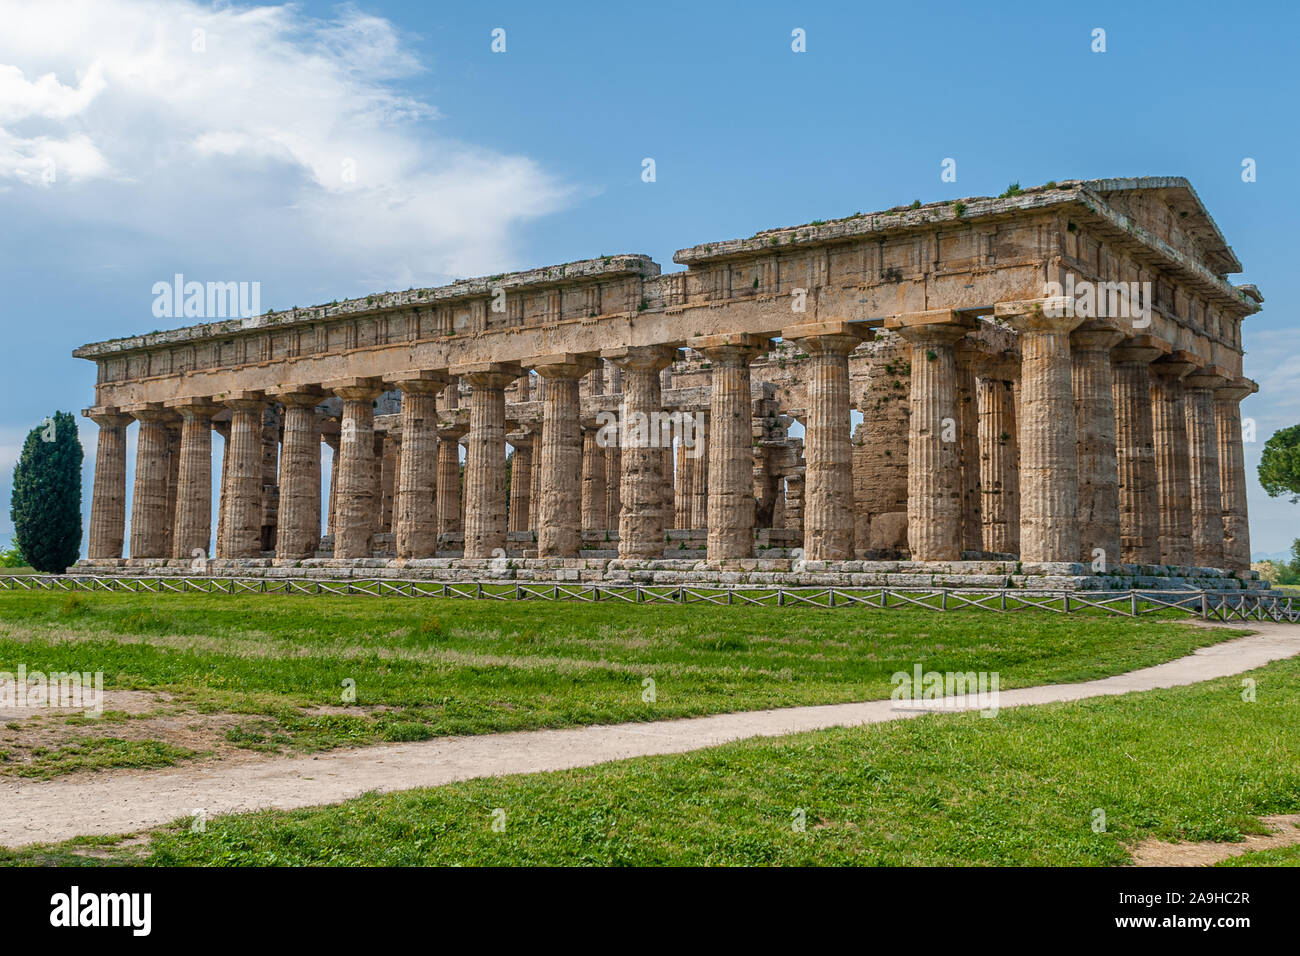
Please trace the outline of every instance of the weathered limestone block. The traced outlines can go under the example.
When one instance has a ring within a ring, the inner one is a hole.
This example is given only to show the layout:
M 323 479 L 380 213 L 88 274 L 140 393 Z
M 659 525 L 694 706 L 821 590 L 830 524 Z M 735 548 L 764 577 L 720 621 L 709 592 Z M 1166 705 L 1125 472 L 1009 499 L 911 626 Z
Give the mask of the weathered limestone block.
M 621 511 L 619 521 L 619 559 L 626 560 L 662 558 L 664 552 L 663 459 L 658 430 L 648 427 L 654 415 L 662 411 L 660 372 L 671 363 L 675 350 L 665 345 L 612 350 L 604 355 L 623 370 L 622 422 L 619 436 L 621 448 Z M 750 472 L 747 466 L 744 474 L 748 482 Z
M 83 413 L 99 426 L 89 531 L 88 552 L 89 559 L 121 559 L 125 535 L 126 501 L 126 429 L 133 419 L 131 415 L 109 408 L 89 408 Z

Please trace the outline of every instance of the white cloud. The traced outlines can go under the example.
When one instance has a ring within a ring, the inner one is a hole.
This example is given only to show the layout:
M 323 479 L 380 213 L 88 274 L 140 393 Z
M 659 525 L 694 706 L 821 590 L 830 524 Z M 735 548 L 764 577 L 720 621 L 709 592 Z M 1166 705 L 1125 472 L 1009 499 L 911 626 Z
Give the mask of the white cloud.
M 526 156 L 506 155 L 436 135 L 438 110 L 397 86 L 425 69 L 390 22 L 345 6 L 329 20 L 313 19 L 294 6 L 212 6 L 189 0 L 0 0 L 0 188 L 78 189 L 78 202 L 59 204 L 54 215 L 85 218 L 137 235 L 174 236 L 176 223 L 199 222 L 216 207 L 229 222 L 255 223 L 262 241 L 290 236 L 290 255 L 397 285 L 501 267 L 520 223 L 562 207 L 571 191 Z M 177 242 L 229 248 L 235 237 L 207 223 L 205 236 L 179 236 Z

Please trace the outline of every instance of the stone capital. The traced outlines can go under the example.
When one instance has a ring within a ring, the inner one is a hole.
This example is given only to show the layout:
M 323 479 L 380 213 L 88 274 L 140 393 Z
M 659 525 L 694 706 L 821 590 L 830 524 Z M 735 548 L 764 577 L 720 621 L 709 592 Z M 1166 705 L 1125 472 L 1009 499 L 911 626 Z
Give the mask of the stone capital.
M 419 394 L 437 394 L 445 389 L 450 380 L 449 374 L 444 370 L 412 370 L 385 375 L 383 379 L 385 385 L 399 390 L 404 393 Z
M 186 399 L 175 399 L 164 402 L 165 407 L 178 413 L 184 421 L 201 421 L 210 419 L 223 410 L 223 406 L 212 402 L 206 398 L 190 398 Z
M 255 391 L 235 391 L 219 394 L 213 397 L 215 401 L 229 408 L 251 408 L 263 406 L 268 402 L 263 391 L 257 390 Z
M 178 418 L 176 411 L 166 407 L 160 402 L 147 402 L 124 406 L 123 411 L 142 423 L 168 423 Z
M 1112 361 L 1116 364 L 1150 364 L 1163 355 L 1169 354 L 1173 347 L 1166 341 L 1155 336 L 1145 334 L 1124 338 L 1112 351 Z
M 1088 319 L 1071 332 L 1070 342 L 1072 348 L 1081 351 L 1109 351 L 1125 339 L 1125 332 L 1111 319 Z
M 589 354 L 562 353 L 531 358 L 520 363 L 527 368 L 532 368 L 542 378 L 560 380 L 581 378 L 595 369 L 603 367 L 599 355 Z
M 503 389 L 522 374 L 522 369 L 517 362 L 489 362 L 487 363 L 471 363 L 454 366 L 448 370 L 451 375 L 463 379 L 473 387 L 488 389 L 499 388 Z
M 113 406 L 96 406 L 82 410 L 82 415 L 90 419 L 101 427 L 126 427 L 134 420 L 133 416 Z
M 1229 383 L 1233 378 L 1224 367 L 1211 364 L 1196 370 L 1185 377 L 1184 383 L 1187 387 L 1195 389 L 1217 389 Z
M 677 357 L 676 346 L 654 345 L 625 347 L 603 350 L 600 355 L 625 371 L 659 371 L 671 364 Z
M 797 342 L 811 353 L 848 354 L 863 341 L 873 339 L 883 320 L 875 320 L 853 323 L 846 321 L 837 320 L 802 324 L 784 329 L 780 336 L 785 340 Z
M 1239 402 L 1248 396 L 1257 392 L 1259 388 L 1258 383 L 1243 377 L 1238 377 L 1229 380 L 1227 384 L 1215 389 L 1215 401 L 1234 402 Z
M 313 385 L 306 386 L 279 386 L 267 390 L 267 396 L 285 405 L 314 407 L 326 399 L 322 389 Z
M 381 380 L 375 377 L 352 377 L 322 383 L 322 388 L 347 401 L 373 401 L 385 391 Z
M 1167 380 L 1180 381 L 1203 364 L 1194 353 L 1184 350 L 1175 350 L 1151 363 L 1151 372 Z
M 1075 314 L 1073 297 L 1059 296 L 995 303 L 994 317 L 1005 322 L 1018 332 L 1049 332 L 1054 333 L 1071 332 L 1084 322 L 1085 318 Z

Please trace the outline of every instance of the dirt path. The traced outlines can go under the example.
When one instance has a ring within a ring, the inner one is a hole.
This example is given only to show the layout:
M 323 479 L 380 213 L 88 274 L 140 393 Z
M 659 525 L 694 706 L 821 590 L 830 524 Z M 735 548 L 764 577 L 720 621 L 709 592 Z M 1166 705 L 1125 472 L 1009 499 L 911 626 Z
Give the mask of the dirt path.
M 1300 843 L 1300 813 L 1261 817 L 1260 821 L 1270 828 L 1271 833 L 1247 835 L 1242 841 L 1233 843 L 1215 842 L 1199 842 L 1169 843 L 1157 840 L 1144 841 L 1132 853 L 1134 866 L 1143 867 L 1192 866 L 1209 866 L 1229 858 L 1253 851 L 1287 847 Z
M 472 778 L 565 769 L 642 756 L 683 753 L 746 738 L 776 736 L 822 728 L 863 725 L 916 716 L 918 711 L 897 710 L 888 700 L 747 712 L 669 721 L 484 735 L 336 751 L 317 756 L 135 773 L 113 773 L 78 779 L 0 780 L 0 845 L 13 847 L 86 835 L 133 833 L 202 811 L 208 816 L 268 808 L 287 809 L 338 802 L 372 791 L 391 791 L 439 785 Z M 1252 670 L 1270 662 L 1300 654 L 1300 625 L 1265 624 L 1252 636 L 1230 640 L 1167 663 L 1100 680 L 1002 691 L 997 706 L 1004 708 L 1073 700 L 1185 685 Z M 952 702 L 936 701 L 937 709 L 959 710 Z

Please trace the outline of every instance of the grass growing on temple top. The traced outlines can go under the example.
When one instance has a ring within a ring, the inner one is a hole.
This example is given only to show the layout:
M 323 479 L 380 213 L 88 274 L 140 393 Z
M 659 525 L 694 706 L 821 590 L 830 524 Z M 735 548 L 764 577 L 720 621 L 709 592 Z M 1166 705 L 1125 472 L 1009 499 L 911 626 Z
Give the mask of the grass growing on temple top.
M 106 689 L 161 692 L 167 705 L 225 718 L 219 742 L 230 747 L 281 752 L 448 735 L 660 719 L 733 711 L 889 697 L 891 675 L 919 664 L 930 670 L 999 672 L 1002 688 L 1097 678 L 1175 658 L 1231 635 L 1175 622 L 1072 615 L 846 609 L 665 606 L 314 596 L 5 593 L 0 593 L 0 670 L 103 671 Z M 654 700 L 643 700 L 647 677 L 654 681 Z M 0 727 L 0 751 L 12 744 Z M 202 738 L 190 749 L 211 750 Z

